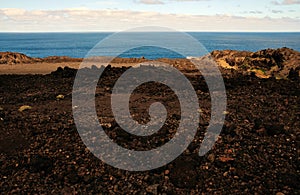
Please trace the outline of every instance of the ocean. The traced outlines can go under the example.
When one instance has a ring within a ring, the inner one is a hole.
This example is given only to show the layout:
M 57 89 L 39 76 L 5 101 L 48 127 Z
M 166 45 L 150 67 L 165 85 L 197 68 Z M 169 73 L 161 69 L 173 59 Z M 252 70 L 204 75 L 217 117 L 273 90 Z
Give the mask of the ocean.
M 96 32 L 94 33 L 0 33 L 0 51 L 5 51 L 20 52 L 32 57 L 63 56 L 77 57 L 81 58 L 85 57 L 89 50 L 93 48 L 97 43 L 113 33 Z M 269 48 L 275 48 L 288 47 L 300 51 L 300 33 L 258 33 L 216 32 L 187 32 L 205 46 L 208 52 L 215 50 L 226 50 L 224 49 L 241 50 L 256 51 Z M 136 57 L 138 58 L 143 56 L 149 59 L 164 58 L 179 58 L 186 57 L 172 51 L 160 48 L 146 47 L 140 47 L 126 52 L 120 55 L 120 57 Z M 114 44 L 105 49 L 105 52 L 101 55 L 110 56 L 115 49 Z M 189 45 L 183 45 L 183 49 Z M 145 32 L 145 37 L 147 36 Z

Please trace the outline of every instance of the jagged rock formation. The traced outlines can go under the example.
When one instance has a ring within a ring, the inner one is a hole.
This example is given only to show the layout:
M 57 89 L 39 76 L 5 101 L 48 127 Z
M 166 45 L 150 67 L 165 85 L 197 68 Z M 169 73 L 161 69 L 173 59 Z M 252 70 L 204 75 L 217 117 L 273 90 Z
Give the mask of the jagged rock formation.
M 16 64 L 28 64 L 40 62 L 56 63 L 65 62 L 79 62 L 83 60 L 80 58 L 73 58 L 65 56 L 51 56 L 43 58 L 36 58 L 30 57 L 24 54 L 15 52 L 0 52 L 0 64 L 7 64 L 11 65 Z
M 32 58 L 21 53 L 11 52 L 0 52 L 0 64 L 12 64 L 27 63 L 31 63 L 40 61 L 40 60 L 36 58 Z
M 254 72 L 258 76 L 262 78 L 268 78 L 273 76 L 279 79 L 282 78 L 287 78 L 292 76 L 293 78 L 299 77 L 300 65 L 300 52 L 285 47 L 278 49 L 267 49 L 255 52 L 243 51 L 226 50 L 222 51 L 214 51 L 211 53 L 212 57 L 216 60 L 219 65 L 223 67 L 242 71 L 247 72 Z

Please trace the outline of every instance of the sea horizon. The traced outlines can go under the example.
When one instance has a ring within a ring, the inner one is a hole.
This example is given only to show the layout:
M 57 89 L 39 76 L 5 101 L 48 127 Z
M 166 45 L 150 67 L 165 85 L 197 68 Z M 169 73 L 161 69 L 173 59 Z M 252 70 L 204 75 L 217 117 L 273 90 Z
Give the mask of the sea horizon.
M 225 31 L 227 30 L 222 31 L 216 30 L 217 31 L 211 30 L 202 31 L 192 30 L 174 30 L 174 32 L 179 32 L 188 33 L 192 32 L 201 33 L 300 33 L 300 31 L 259 31 L 261 30 L 253 31 L 241 31 L 243 30 L 235 31 Z M 104 31 L 106 30 L 96 30 L 94 31 L 0 31 L 0 35 L 2 33 L 114 33 L 123 32 L 123 30 L 118 31 L 114 30 L 115 31 L 110 30 Z M 162 31 L 138 31 L 141 32 L 164 32 Z
M 31 57 L 36 57 L 41 58 L 51 56 L 66 56 L 74 58 L 84 58 L 87 54 L 97 43 L 115 32 L 0 32 L 0 51 L 5 52 L 15 52 L 22 53 Z M 285 47 L 300 51 L 300 32 L 219 32 L 203 32 L 187 31 L 186 33 L 190 35 L 200 42 L 209 53 L 216 50 L 228 50 L 249 51 L 253 52 L 269 48 L 274 49 Z M 140 47 L 126 52 L 117 57 L 134 58 L 144 57 L 148 59 L 169 58 L 183 58 L 187 57 L 166 49 L 149 47 Z M 107 48 L 98 55 L 96 56 L 114 56 L 113 54 L 116 48 L 113 46 Z M 150 32 L 141 32 L 146 39 Z M 171 33 L 169 32 L 153 32 L 156 33 Z M 183 48 L 189 46 L 183 46 Z

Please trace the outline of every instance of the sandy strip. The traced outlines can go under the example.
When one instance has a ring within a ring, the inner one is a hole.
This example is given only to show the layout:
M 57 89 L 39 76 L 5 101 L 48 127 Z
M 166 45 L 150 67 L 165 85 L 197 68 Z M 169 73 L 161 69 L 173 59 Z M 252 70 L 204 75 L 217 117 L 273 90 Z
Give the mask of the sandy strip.
M 61 63 L 44 63 L 24 64 L 16 64 L 10 65 L 4 64 L 0 64 L 0 74 L 48 74 L 55 70 L 59 67 L 63 67 L 67 66 L 71 68 L 75 68 L 78 69 L 80 65 L 80 62 L 65 62 Z M 129 66 L 133 66 L 139 64 L 137 63 L 111 63 L 111 65 L 116 67 Z M 100 66 L 102 65 L 98 65 L 96 66 Z

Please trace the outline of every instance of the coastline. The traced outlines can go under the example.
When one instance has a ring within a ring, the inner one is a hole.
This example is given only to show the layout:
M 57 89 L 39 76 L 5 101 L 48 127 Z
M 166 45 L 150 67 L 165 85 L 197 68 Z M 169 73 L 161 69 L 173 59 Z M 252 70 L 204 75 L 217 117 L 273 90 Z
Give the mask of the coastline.
M 104 66 L 108 64 L 114 67 L 130 67 L 137 66 L 144 63 L 160 62 L 172 65 L 180 70 L 192 71 L 194 68 L 189 59 L 179 58 L 162 58 L 154 60 L 149 60 L 142 57 L 140 58 L 125 58 L 99 57 L 93 57 L 85 59 L 81 58 L 73 58 L 65 56 L 51 56 L 43 58 L 33 58 L 20 53 L 10 52 L 0 52 L 0 74 L 48 74 L 56 70 L 60 67 L 68 67 L 74 69 L 79 69 L 82 62 L 84 61 L 84 65 L 88 67 L 94 65 L 98 67 Z M 209 56 L 195 57 L 198 59 L 202 60 L 208 57 L 212 57 L 220 69 L 232 70 L 248 74 L 253 73 L 261 78 L 267 78 L 274 77 L 278 79 L 286 79 L 292 71 L 292 75 L 300 74 L 300 52 L 289 48 L 283 47 L 284 48 L 272 49 L 266 49 L 254 52 L 247 51 L 227 50 L 216 50 L 211 52 Z

